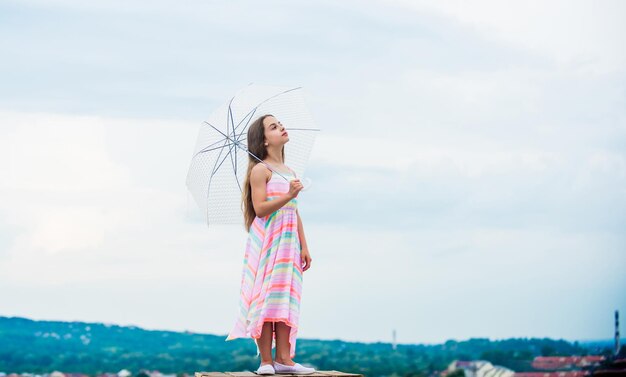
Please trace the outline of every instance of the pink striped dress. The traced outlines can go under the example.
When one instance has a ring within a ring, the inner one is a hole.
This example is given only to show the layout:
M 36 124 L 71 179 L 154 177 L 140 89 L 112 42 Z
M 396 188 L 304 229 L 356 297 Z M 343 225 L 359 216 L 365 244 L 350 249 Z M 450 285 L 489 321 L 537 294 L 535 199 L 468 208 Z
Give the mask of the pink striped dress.
M 298 331 L 299 313 L 303 278 L 297 217 L 297 198 L 293 198 L 278 210 L 264 217 L 255 217 L 248 234 L 241 277 L 241 292 L 239 302 L 239 312 L 234 326 L 225 341 L 243 337 L 260 338 L 263 324 L 267 321 L 275 322 L 280 321 L 291 327 L 289 338 L 291 359 L 295 357 L 296 338 Z M 273 173 L 266 185 L 267 200 L 273 200 L 289 191 L 289 183 L 280 175 Z M 293 171 L 289 173 L 279 172 L 289 179 L 296 179 Z M 272 337 L 272 350 L 276 347 L 275 331 Z M 257 344 L 257 356 L 261 353 Z

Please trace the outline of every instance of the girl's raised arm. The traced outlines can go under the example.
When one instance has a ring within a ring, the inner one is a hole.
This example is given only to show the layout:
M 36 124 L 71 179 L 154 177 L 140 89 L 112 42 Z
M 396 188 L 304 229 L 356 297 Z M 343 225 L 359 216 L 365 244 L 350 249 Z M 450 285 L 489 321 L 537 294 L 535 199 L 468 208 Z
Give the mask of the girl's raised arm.
M 266 186 L 269 174 L 271 174 L 267 168 L 261 164 L 256 164 L 251 171 L 250 182 L 252 193 L 252 200 L 254 209 L 257 217 L 264 217 L 276 211 L 283 206 L 294 197 L 288 192 L 275 199 L 267 200 Z

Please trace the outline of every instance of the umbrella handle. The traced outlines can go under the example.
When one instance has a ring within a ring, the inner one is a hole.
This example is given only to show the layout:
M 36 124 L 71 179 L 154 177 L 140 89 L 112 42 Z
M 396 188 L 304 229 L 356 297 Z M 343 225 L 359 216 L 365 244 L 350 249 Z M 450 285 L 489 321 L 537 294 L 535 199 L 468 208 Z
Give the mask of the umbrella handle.
M 302 191 L 306 191 L 311 188 L 312 181 L 311 179 L 307 177 L 302 177 L 304 178 L 300 178 L 302 182 L 303 186 Z

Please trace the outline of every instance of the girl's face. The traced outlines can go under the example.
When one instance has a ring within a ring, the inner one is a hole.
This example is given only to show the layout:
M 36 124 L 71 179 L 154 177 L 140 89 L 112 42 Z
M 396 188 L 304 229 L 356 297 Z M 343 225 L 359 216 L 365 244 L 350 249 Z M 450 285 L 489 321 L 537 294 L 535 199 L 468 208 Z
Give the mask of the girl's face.
M 288 134 L 281 122 L 272 116 L 267 116 L 263 121 L 264 128 L 265 142 L 269 144 L 268 146 L 280 146 L 286 143 L 289 139 Z

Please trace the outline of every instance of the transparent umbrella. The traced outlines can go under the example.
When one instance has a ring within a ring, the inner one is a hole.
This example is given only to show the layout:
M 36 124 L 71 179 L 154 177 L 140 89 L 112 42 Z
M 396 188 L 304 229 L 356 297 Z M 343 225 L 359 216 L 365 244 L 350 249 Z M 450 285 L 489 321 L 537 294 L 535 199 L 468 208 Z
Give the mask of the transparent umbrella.
M 199 208 L 206 214 L 207 225 L 214 224 L 234 224 L 243 222 L 242 197 L 249 156 L 263 164 L 289 182 L 289 179 L 249 151 L 246 144 L 248 125 L 259 116 L 269 113 L 278 118 L 289 132 L 289 140 L 285 145 L 285 164 L 294 170 L 297 178 L 303 176 L 318 130 L 306 105 L 302 87 L 287 87 L 250 84 L 238 92 L 228 101 L 214 111 L 201 125 L 186 180 L 187 187 Z M 307 178 L 300 178 L 306 191 L 312 182 Z

